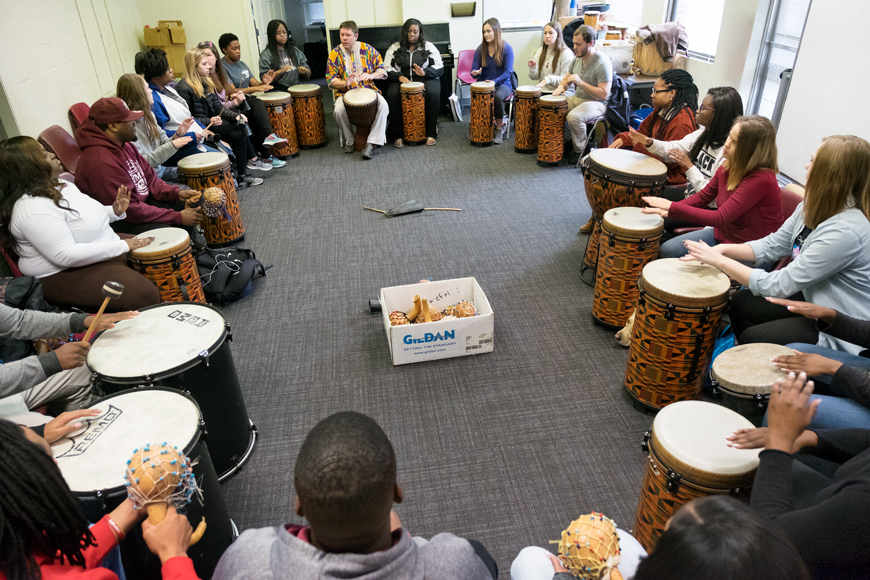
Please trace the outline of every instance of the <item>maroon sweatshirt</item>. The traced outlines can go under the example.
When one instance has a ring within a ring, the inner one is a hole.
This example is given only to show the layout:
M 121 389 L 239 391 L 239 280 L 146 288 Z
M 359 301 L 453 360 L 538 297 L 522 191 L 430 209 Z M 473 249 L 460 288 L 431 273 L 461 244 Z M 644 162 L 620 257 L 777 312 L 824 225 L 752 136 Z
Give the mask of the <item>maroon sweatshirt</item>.
M 660 116 L 661 108 L 656 108 L 641 124 L 638 130 L 642 134 L 654 139 L 664 141 L 677 141 L 698 129 L 694 115 L 689 109 L 684 108 L 666 125 Z M 679 185 L 687 183 L 685 172 L 678 164 L 672 162 L 665 163 L 667 167 L 667 185 Z M 628 132 L 617 134 L 614 139 L 620 138 L 623 144 L 622 149 L 630 149 L 662 161 L 658 157 L 649 152 L 643 145 L 633 143 Z
M 152 222 L 167 223 L 180 226 L 182 222 L 180 212 L 146 204 L 149 194 L 158 200 L 169 202 L 178 201 L 179 187 L 170 185 L 158 178 L 146 160 L 142 157 L 130 142 L 120 146 L 108 137 L 87 117 L 76 132 L 75 137 L 82 152 L 75 175 L 75 183 L 78 188 L 104 205 L 112 205 L 116 199 L 118 188 L 125 184 L 132 194 L 125 220 L 132 223 L 148 223 Z
M 713 226 L 716 240 L 726 243 L 742 243 L 760 239 L 778 230 L 784 221 L 782 209 L 781 191 L 773 171 L 764 169 L 753 171 L 744 178 L 733 191 L 727 191 L 728 170 L 720 166 L 704 189 L 687 198 L 671 204 L 669 212 L 669 218 L 687 221 L 704 226 Z M 717 203 L 717 209 L 711 209 L 707 206 L 715 199 Z

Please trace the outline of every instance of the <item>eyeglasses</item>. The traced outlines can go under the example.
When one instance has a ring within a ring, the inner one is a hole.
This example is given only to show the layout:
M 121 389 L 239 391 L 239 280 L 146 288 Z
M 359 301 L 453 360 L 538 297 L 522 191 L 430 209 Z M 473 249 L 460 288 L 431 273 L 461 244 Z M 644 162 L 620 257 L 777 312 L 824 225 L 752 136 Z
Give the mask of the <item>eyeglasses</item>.
M 658 90 L 653 88 L 652 91 L 652 95 L 656 95 L 658 93 L 663 92 L 667 92 L 676 89 L 660 89 Z
M 698 109 L 699 112 L 706 111 L 714 111 L 717 109 L 713 108 L 709 108 L 702 106 L 701 105 Z

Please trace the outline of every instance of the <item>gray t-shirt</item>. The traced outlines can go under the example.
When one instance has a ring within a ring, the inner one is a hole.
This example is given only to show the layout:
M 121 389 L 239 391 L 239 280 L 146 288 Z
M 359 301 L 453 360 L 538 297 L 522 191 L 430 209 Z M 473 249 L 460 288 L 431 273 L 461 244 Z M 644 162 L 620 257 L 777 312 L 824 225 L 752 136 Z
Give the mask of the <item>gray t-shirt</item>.
M 226 75 L 236 88 L 242 89 L 250 87 L 250 79 L 254 77 L 251 70 L 244 62 L 239 60 L 231 64 L 225 56 L 221 62 Z
M 610 58 L 600 52 L 596 51 L 585 67 L 582 58 L 576 56 L 570 63 L 566 74 L 576 74 L 585 82 L 595 87 L 602 83 L 611 82 L 613 74 Z M 596 99 L 586 91 L 582 89 L 576 89 L 574 96 L 580 99 L 587 100 L 595 100 L 606 102 L 608 98 L 600 99 Z

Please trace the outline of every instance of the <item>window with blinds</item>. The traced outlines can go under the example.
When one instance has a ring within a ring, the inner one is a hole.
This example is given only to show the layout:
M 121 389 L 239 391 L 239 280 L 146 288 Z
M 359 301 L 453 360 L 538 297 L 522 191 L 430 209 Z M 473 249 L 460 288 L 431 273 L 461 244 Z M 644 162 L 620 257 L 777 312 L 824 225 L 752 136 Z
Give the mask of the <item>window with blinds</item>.
M 696 59 L 711 63 L 715 61 L 716 52 L 721 28 L 725 0 L 672 0 L 669 20 L 681 23 L 687 31 L 689 42 L 689 56 Z
M 612 21 L 630 26 L 636 28 L 648 23 L 641 23 L 644 0 L 611 0 L 610 5 L 610 9 L 607 13 L 611 18 Z

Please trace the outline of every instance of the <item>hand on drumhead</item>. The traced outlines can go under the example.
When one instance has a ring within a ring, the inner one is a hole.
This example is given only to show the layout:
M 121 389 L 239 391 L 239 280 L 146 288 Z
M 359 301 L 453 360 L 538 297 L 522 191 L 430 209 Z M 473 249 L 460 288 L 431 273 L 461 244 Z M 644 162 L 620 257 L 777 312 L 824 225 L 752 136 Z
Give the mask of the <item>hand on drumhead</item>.
M 649 139 L 646 135 L 635 130 L 634 128 L 629 126 L 629 135 L 633 143 L 646 146 Z
M 641 208 L 641 212 L 645 214 L 653 214 L 658 215 L 663 218 L 668 218 L 668 211 L 656 208 L 648 207 L 644 207 L 646 208 Z
M 671 149 L 668 154 L 671 161 L 675 163 L 679 166 L 685 171 L 691 168 L 693 165 L 691 161 L 686 153 L 680 149 Z
M 562 95 L 565 91 L 565 87 L 560 84 L 560 85 L 556 87 L 552 93 L 552 96 L 557 96 Z M 540 85 L 538 86 L 542 86 L 544 85 Z
M 697 241 L 687 240 L 683 242 L 689 253 L 679 259 L 683 261 L 690 261 L 695 260 L 715 266 L 719 263 L 719 259 L 723 256 L 713 247 L 711 247 L 702 241 Z
M 131 319 L 139 315 L 139 311 L 123 311 L 125 312 L 113 313 L 104 313 L 100 318 L 99 324 L 95 331 L 95 332 L 99 332 L 110 329 L 115 327 L 115 323 L 125 320 Z M 88 330 L 96 317 L 94 316 L 87 316 L 84 321 L 84 325 Z M 142 240 L 148 240 L 148 246 L 155 238 L 145 238 Z
M 81 341 L 70 342 L 63 345 L 54 352 L 63 370 L 67 370 L 77 368 L 83 365 L 86 359 L 89 350 L 91 346 L 89 342 Z
M 414 74 L 418 75 L 419 76 L 425 76 L 425 72 L 418 64 L 414 64 L 413 66 Z
M 756 428 L 740 429 L 736 431 L 730 436 L 726 438 L 728 447 L 732 447 L 738 449 L 760 449 L 764 447 L 766 439 L 767 429 L 765 426 L 760 428 Z
M 178 196 L 180 201 L 187 201 L 189 200 L 196 201 L 201 194 L 199 191 L 195 190 L 188 189 L 184 189 L 179 191 Z
M 200 224 L 202 221 L 202 213 L 200 208 L 186 208 L 180 212 L 181 215 L 182 225 L 187 226 L 194 226 Z
M 613 143 L 610 144 L 608 148 L 622 148 L 624 144 L 621 138 L 616 138 Z
M 786 307 L 789 311 L 814 320 L 821 320 L 829 324 L 834 322 L 837 313 L 834 309 L 817 305 L 811 303 L 770 297 L 765 299 L 774 304 Z
M 670 209 L 672 202 L 664 198 L 653 196 L 645 196 L 641 199 L 646 203 L 652 208 L 660 209 L 666 211 L 666 213 Z
M 154 237 L 142 238 L 135 237 L 124 240 L 128 247 L 128 251 L 132 251 L 150 245 L 155 239 Z
M 776 382 L 772 389 L 767 416 L 768 424 L 768 432 L 765 447 L 769 449 L 776 449 L 791 453 L 795 442 L 809 425 L 821 400 L 810 401 L 810 397 L 814 389 L 814 383 L 807 380 L 807 375 L 803 372 L 796 376 L 792 371 L 785 380 Z
M 130 200 L 130 192 L 125 185 L 122 185 L 118 188 L 115 200 L 112 207 L 116 216 L 120 216 L 124 214 L 129 206 Z
M 400 83 L 404 84 L 405 83 L 411 82 L 410 79 L 409 79 L 403 75 L 402 74 L 399 78 Z
M 98 409 L 85 409 L 81 410 L 64 412 L 60 414 L 55 418 L 44 425 L 44 437 L 50 444 L 59 440 L 68 434 L 82 428 L 82 423 L 77 420 L 87 417 L 95 417 L 100 415 L 102 411 Z
M 811 354 L 805 353 L 795 350 L 795 355 L 785 355 L 777 356 L 772 359 L 773 364 L 785 372 L 802 372 L 809 376 L 834 375 L 844 363 L 823 356 L 818 354 Z
M 171 558 L 179 556 L 186 557 L 193 530 L 186 516 L 178 513 L 173 505 L 167 508 L 165 519 L 157 526 L 150 523 L 147 519 L 143 521 L 142 526 L 143 537 L 150 551 L 158 556 L 163 564 Z

